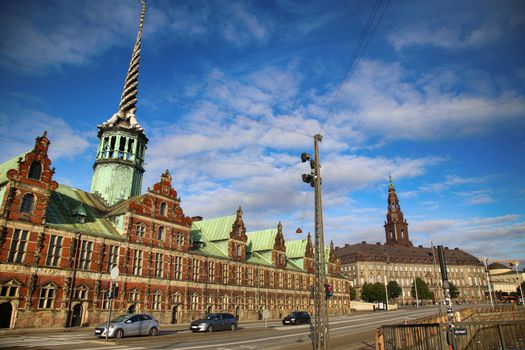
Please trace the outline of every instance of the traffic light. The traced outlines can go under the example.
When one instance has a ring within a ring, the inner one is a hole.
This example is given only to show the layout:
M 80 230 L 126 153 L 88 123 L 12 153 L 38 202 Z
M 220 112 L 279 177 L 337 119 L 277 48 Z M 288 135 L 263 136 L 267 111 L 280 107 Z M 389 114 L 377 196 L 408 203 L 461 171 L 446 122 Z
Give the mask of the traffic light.
M 325 284 L 325 288 L 326 298 L 328 299 L 332 297 L 333 295 L 333 286 L 329 284 Z
M 118 296 L 118 292 L 119 290 L 118 285 L 116 282 L 113 287 L 112 296 L 112 298 L 116 299 Z

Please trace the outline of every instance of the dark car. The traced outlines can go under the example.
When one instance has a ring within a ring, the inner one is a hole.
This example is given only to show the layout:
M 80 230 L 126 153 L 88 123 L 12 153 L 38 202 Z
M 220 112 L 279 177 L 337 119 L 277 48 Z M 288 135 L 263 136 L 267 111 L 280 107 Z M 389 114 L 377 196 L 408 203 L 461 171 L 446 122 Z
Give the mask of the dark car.
M 294 325 L 303 324 L 310 324 L 311 322 L 311 318 L 308 312 L 300 311 L 295 311 L 284 317 L 282 321 L 283 325 L 294 324 Z
M 190 325 L 190 330 L 193 332 L 212 332 L 215 330 L 235 330 L 238 326 L 237 320 L 234 315 L 226 313 L 213 313 L 208 315 L 205 319 L 201 319 L 192 321 Z
M 158 334 L 160 328 L 159 323 L 152 315 L 146 314 L 129 314 L 125 315 L 122 315 L 110 321 L 108 338 L 109 337 L 121 338 L 125 336 L 140 335 L 149 335 L 154 336 Z M 101 337 L 106 337 L 107 321 L 96 326 L 94 330 L 94 335 Z

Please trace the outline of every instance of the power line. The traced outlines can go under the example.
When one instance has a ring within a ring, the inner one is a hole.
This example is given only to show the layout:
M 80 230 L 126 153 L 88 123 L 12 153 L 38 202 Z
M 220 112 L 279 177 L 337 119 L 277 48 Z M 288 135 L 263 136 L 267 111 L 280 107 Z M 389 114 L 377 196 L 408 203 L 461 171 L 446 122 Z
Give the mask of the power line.
M 325 119 L 321 125 L 321 130 L 323 130 L 325 125 L 335 112 L 335 108 L 346 86 L 356 70 L 361 58 L 363 55 L 376 30 L 379 25 L 386 10 L 390 3 L 390 0 L 388 0 L 386 5 L 383 6 L 383 10 L 376 21 L 377 14 L 381 6 L 382 0 L 377 0 L 375 4 L 364 28 L 361 34 L 346 73 L 345 78 L 336 92 L 333 100 L 326 115 Z

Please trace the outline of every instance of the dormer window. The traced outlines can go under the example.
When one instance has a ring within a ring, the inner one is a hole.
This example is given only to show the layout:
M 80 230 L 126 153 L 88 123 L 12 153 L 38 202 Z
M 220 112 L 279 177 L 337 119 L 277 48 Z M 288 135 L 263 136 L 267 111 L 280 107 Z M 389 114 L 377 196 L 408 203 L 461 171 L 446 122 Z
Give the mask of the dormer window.
M 26 213 L 30 213 L 33 211 L 34 201 L 34 195 L 30 193 L 28 193 L 24 195 L 22 199 L 20 208 L 20 212 Z
M 166 210 L 167 206 L 165 202 L 162 202 L 160 205 L 160 214 L 161 216 L 165 216 L 166 214 Z
M 42 167 L 41 163 L 37 161 L 33 161 L 30 166 L 28 176 L 28 178 L 32 179 L 39 180 L 41 179 Z

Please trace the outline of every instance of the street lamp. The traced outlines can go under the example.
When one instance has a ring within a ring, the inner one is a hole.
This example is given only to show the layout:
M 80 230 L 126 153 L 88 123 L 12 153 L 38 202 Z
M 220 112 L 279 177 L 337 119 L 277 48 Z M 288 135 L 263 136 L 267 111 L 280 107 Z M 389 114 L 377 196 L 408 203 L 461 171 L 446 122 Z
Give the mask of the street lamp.
M 516 261 L 514 265 L 515 265 L 516 269 L 516 279 L 520 290 L 521 298 L 521 302 L 525 309 L 525 303 L 522 286 L 520 280 L 518 272 L 519 268 L 518 270 L 519 265 L 519 261 Z

